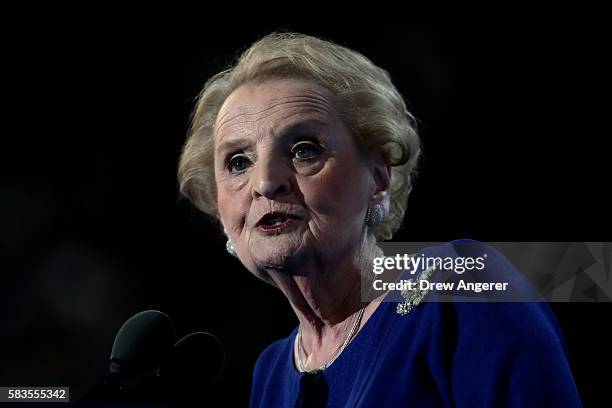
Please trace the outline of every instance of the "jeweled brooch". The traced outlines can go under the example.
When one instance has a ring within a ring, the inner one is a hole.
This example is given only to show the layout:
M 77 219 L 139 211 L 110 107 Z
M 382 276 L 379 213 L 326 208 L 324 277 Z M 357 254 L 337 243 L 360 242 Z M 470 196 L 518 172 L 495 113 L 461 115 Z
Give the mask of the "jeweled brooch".
M 429 291 L 428 289 L 420 290 L 421 285 L 419 284 L 416 288 L 411 290 L 405 289 L 401 292 L 401 296 L 406 300 L 397 304 L 396 312 L 400 315 L 406 315 L 411 312 L 413 308 L 419 305 L 425 297 Z M 420 273 L 417 279 L 418 281 L 423 280 L 429 281 L 435 269 L 432 267 Z

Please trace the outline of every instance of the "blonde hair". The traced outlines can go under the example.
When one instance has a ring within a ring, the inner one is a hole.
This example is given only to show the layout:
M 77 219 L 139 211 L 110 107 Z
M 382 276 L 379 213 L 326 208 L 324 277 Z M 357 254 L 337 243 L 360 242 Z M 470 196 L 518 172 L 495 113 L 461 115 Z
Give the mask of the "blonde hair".
M 315 37 L 294 33 L 273 33 L 264 37 L 243 52 L 234 66 L 215 75 L 207 81 L 198 97 L 178 169 L 178 177 L 181 193 L 186 197 L 200 210 L 218 219 L 214 170 L 214 128 L 219 110 L 226 99 L 234 90 L 245 83 L 277 78 L 289 78 L 309 80 L 329 90 L 334 96 L 335 105 L 363 153 L 380 152 L 387 164 L 391 166 L 390 205 L 388 217 L 372 231 L 378 240 L 390 239 L 402 222 L 420 149 L 415 119 L 407 109 L 404 100 L 393 84 L 387 72 L 375 65 L 362 54 L 342 46 Z

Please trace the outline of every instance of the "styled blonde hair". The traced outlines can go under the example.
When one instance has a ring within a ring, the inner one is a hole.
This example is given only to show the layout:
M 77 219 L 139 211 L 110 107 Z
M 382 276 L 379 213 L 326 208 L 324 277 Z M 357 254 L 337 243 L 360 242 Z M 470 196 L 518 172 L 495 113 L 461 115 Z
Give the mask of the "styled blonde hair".
M 264 37 L 243 52 L 234 66 L 215 75 L 207 81 L 199 95 L 178 167 L 178 177 L 181 193 L 186 197 L 200 210 L 218 219 L 214 170 L 214 129 L 218 113 L 226 98 L 238 87 L 248 82 L 256 82 L 277 78 L 289 78 L 309 80 L 333 93 L 336 107 L 355 139 L 362 153 L 380 152 L 387 164 L 391 166 L 390 205 L 388 217 L 373 232 L 378 240 L 390 239 L 402 222 L 420 149 L 415 119 L 407 109 L 404 100 L 393 84 L 387 72 L 356 51 L 315 37 L 294 33 L 273 33 Z

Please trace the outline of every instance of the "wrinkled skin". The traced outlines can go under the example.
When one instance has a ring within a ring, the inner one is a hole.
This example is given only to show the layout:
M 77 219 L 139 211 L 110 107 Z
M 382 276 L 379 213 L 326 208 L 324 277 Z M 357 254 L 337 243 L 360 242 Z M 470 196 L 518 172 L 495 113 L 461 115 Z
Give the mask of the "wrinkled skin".
M 371 259 L 377 250 L 373 234 L 368 234 L 365 219 L 368 206 L 388 200 L 389 170 L 380 157 L 367 157 L 360 152 L 353 137 L 339 116 L 329 92 L 313 83 L 291 79 L 278 79 L 242 85 L 231 94 L 220 109 L 215 128 L 215 173 L 218 211 L 227 235 L 233 242 L 241 262 L 254 274 L 275 284 L 287 296 L 303 327 L 304 350 L 310 354 L 308 361 L 315 366 L 330 356 L 345 337 L 360 302 L 360 276 L 371 268 Z M 290 214 L 291 221 L 286 226 L 271 231 L 260 228 L 258 224 L 263 216 L 273 211 Z

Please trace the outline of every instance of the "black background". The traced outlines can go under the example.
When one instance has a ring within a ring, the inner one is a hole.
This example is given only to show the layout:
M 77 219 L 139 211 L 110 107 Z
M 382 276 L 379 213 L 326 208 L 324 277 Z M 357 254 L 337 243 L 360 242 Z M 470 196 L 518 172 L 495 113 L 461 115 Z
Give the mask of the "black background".
M 179 337 L 196 330 L 212 331 L 224 342 L 228 359 L 224 374 L 208 396 L 246 406 L 254 360 L 270 341 L 287 335 L 297 322 L 281 293 L 255 279 L 224 251 L 224 241 L 216 226 L 177 195 L 176 166 L 194 99 L 204 82 L 260 36 L 280 28 L 321 36 L 360 51 L 389 72 L 420 123 L 423 156 L 403 227 L 395 241 L 442 241 L 468 237 L 483 241 L 608 241 L 610 194 L 608 102 L 604 58 L 610 47 L 596 13 L 532 14 L 531 10 L 506 12 L 474 11 L 422 18 L 395 9 L 361 19 L 302 12 L 300 18 L 260 19 L 237 10 L 211 11 L 185 10 L 173 15 L 165 11 L 32 10 L 3 14 L 3 120 L 0 192 L 0 308 L 3 329 L 0 343 L 0 386 L 68 385 L 74 398 L 82 395 L 103 376 L 114 335 L 124 320 L 140 310 L 156 308 L 173 317 Z M 609 320 L 610 304 L 552 304 L 566 335 L 572 368 L 585 405 L 603 399 L 606 376 L 594 372 L 608 364 L 610 336 L 602 331 Z

